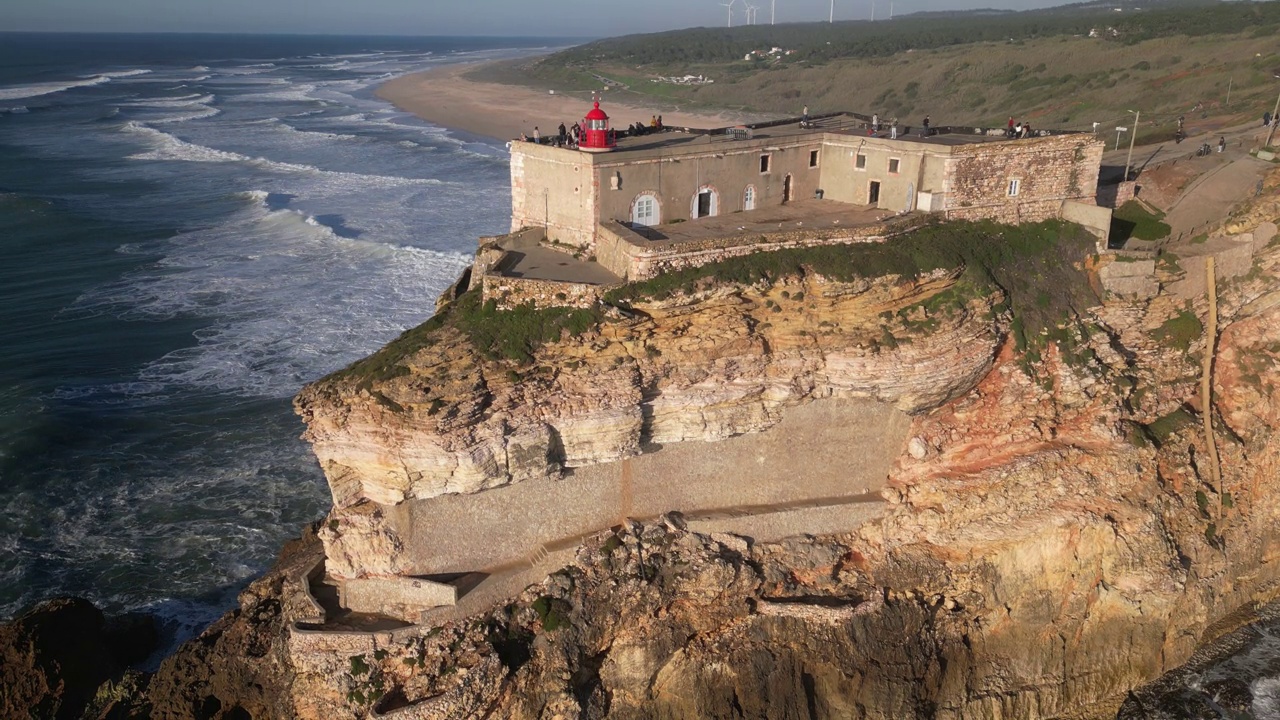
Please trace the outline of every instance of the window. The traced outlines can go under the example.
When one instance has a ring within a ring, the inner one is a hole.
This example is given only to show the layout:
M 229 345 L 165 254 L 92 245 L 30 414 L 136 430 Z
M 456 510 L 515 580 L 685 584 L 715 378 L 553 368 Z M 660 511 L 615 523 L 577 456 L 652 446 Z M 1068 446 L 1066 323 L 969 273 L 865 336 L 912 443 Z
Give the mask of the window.
M 891 174 L 898 174 L 900 169 L 900 159 L 896 158 L 890 158 L 888 161 L 888 172 Z
M 756 198 L 754 186 L 749 185 L 744 189 L 743 200 L 743 210 L 754 210 Z
M 866 156 L 862 154 L 857 154 L 855 160 L 855 169 L 860 170 L 866 170 Z
M 1014 197 L 1018 195 L 1020 190 L 1020 179 L 1014 178 L 1016 179 L 1010 179 L 1008 184 L 1007 195 L 1010 197 Z
M 631 217 L 631 222 L 638 226 L 651 226 L 659 224 L 660 220 L 659 206 L 656 196 L 651 193 L 646 193 L 639 196 L 633 201 Z
M 819 150 L 811 150 L 809 156 L 809 167 L 814 168 L 818 167 L 819 161 Z
M 760 156 L 759 167 L 762 174 L 770 172 L 770 166 L 771 156 L 767 154 Z

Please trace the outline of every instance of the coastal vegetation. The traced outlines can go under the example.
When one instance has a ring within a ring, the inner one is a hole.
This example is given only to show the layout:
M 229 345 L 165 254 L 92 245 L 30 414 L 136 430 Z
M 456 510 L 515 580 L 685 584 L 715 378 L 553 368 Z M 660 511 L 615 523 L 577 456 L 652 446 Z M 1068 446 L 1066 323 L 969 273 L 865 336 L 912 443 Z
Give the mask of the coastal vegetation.
M 1180 116 L 1194 129 L 1199 125 L 1260 117 L 1275 98 L 1273 73 L 1280 60 L 1273 37 L 1280 27 L 1280 2 L 1163 4 L 1145 8 L 1062 8 L 1014 13 L 975 12 L 941 16 L 918 14 L 887 21 L 795 24 L 693 29 L 599 41 L 539 58 L 517 60 L 480 67 L 473 74 L 480 79 L 541 87 L 586 96 L 611 81 L 605 99 L 686 109 L 735 110 L 753 114 L 797 115 L 806 104 L 812 112 L 851 110 L 914 123 L 929 113 L 937 124 L 1003 126 L 1010 116 L 1047 128 L 1097 129 L 1109 138 L 1132 118 L 1127 110 L 1142 110 L 1137 144 L 1171 140 Z M 658 78 L 688 74 L 710 76 L 712 84 L 686 85 L 658 82 Z M 747 52 L 782 47 L 792 53 L 745 60 Z
M 616 287 L 605 294 L 605 304 L 627 309 L 720 285 L 769 287 L 791 278 L 814 274 L 841 281 L 888 276 L 912 278 L 940 269 L 963 271 L 954 286 L 927 300 L 930 312 L 962 308 L 974 297 L 1002 294 L 1004 306 L 1012 312 L 1013 331 L 1018 348 L 1036 357 L 1049 339 L 1067 343 L 1075 335 L 1061 328 L 1072 325 L 1085 308 L 1097 302 L 1083 268 L 1095 239 L 1079 226 L 1059 221 L 1046 222 L 1011 226 L 988 222 L 934 223 L 887 243 L 826 246 L 756 253 Z M 330 380 L 353 379 L 358 389 L 374 392 L 377 384 L 410 373 L 405 363 L 418 351 L 438 343 L 449 333 L 458 333 L 486 360 L 528 365 L 543 344 L 583 334 L 607 321 L 603 309 L 539 308 L 523 305 L 502 311 L 493 301 L 483 302 L 479 290 L 474 288 L 445 306 L 429 321 L 407 331 L 376 353 L 330 376 Z M 792 302 L 804 296 L 791 295 Z

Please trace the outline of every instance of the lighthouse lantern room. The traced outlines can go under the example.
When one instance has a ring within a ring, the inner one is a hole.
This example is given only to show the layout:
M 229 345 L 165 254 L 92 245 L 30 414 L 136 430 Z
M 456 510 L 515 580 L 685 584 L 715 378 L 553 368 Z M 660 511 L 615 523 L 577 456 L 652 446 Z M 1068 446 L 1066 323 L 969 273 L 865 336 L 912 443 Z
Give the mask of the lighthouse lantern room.
M 609 119 L 606 113 L 600 109 L 598 99 L 585 117 L 582 125 L 584 133 L 579 145 L 580 150 L 588 152 L 609 152 L 616 147 L 614 132 L 609 128 Z

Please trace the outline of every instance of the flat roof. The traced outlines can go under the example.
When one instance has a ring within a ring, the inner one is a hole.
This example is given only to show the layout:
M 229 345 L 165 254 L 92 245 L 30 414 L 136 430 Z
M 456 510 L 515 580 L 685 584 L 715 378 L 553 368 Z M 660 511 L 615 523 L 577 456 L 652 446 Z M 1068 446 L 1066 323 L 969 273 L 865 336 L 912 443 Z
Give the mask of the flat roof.
M 799 120 L 787 124 L 749 130 L 752 140 L 791 140 L 813 135 L 816 143 L 825 134 L 840 134 L 852 137 L 873 137 L 891 141 L 891 132 L 884 125 L 878 133 L 871 133 L 864 122 L 854 117 L 844 116 L 813 121 L 803 127 Z M 699 145 L 729 145 L 744 142 L 737 139 L 724 128 L 707 131 L 688 129 L 667 128 L 653 133 L 632 137 L 618 137 L 615 153 L 660 149 L 692 147 Z M 974 133 L 974 128 L 961 128 L 951 127 L 937 128 L 926 138 L 916 127 L 900 126 L 896 141 L 931 145 L 950 146 L 1007 141 L 1013 142 L 1002 133 L 991 135 Z
M 684 153 L 693 154 L 738 148 L 745 150 L 774 143 L 803 144 L 808 140 L 816 144 L 833 135 L 854 138 L 874 138 L 888 143 L 898 142 L 942 148 L 985 143 L 1020 142 L 1006 137 L 1002 128 L 987 128 L 964 126 L 935 126 L 927 137 L 920 133 L 919 128 L 900 124 L 898 137 L 893 139 L 886 125 L 882 123 L 880 132 L 870 132 L 868 119 L 849 113 L 835 113 L 811 119 L 807 124 L 796 118 L 752 125 L 709 129 L 667 127 L 660 131 L 651 131 L 643 135 L 618 137 L 616 150 L 606 153 L 586 153 L 573 148 L 563 148 L 567 151 L 591 156 L 593 164 L 605 164 Z M 751 137 L 742 139 L 743 133 L 733 134 L 734 129 L 743 129 Z M 546 144 L 540 146 L 553 151 L 560 149 Z M 1052 134 L 1077 134 L 1073 131 L 1067 133 L 1056 131 Z
M 612 284 L 622 281 L 598 263 L 575 258 L 568 253 L 541 246 L 512 249 L 507 250 L 507 259 L 501 272 L 505 276 L 563 282 L 595 284 Z

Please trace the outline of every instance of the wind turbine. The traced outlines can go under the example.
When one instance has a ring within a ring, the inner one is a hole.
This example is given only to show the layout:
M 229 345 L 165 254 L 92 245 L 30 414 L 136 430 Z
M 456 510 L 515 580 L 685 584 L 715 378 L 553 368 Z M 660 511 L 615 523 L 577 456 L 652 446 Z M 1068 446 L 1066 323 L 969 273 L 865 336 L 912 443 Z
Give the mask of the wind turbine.
M 776 24 L 776 0 L 771 0 L 771 25 Z
M 833 24 L 834 20 L 834 0 L 831 0 L 830 7 L 829 24 Z
M 726 7 L 728 12 L 728 16 L 727 27 L 732 27 L 732 11 L 733 7 L 737 2 L 737 0 L 731 0 L 727 3 L 718 3 L 721 5 Z
M 748 4 L 746 5 L 747 25 L 754 25 L 755 23 L 756 13 L 759 7 Z

